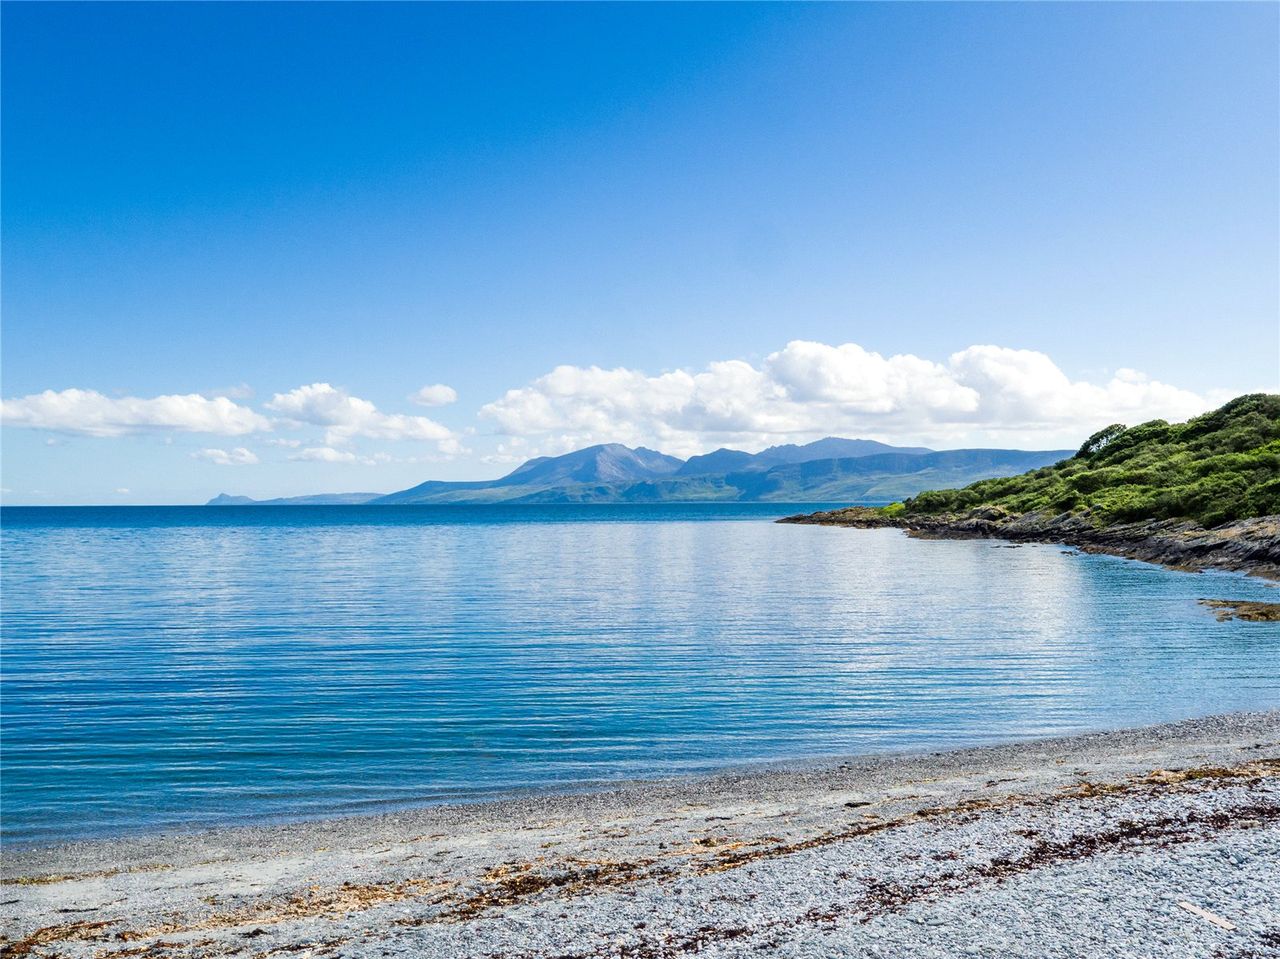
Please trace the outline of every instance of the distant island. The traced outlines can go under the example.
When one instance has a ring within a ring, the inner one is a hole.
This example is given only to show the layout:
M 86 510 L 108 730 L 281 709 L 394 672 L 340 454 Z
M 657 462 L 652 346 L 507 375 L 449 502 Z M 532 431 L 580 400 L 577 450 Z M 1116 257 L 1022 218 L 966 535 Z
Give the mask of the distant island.
M 1014 541 L 1064 543 L 1090 552 L 1107 552 L 1185 569 L 1234 568 L 1280 580 L 1280 394 L 1249 394 L 1235 399 L 1216 410 L 1177 425 L 1158 419 L 1130 428 L 1118 423 L 1095 433 L 1070 458 L 1014 476 L 981 480 L 960 488 L 927 490 L 882 507 L 857 507 L 784 518 L 780 522 L 862 527 L 895 527 L 917 536 L 951 538 L 990 537 Z
M 319 494 L 261 500 L 256 500 L 249 497 L 222 493 L 207 502 L 207 506 L 315 505 L 361 505 L 379 498 L 384 494 L 355 492 L 349 493 Z
M 685 460 L 648 449 L 605 443 L 558 456 L 533 458 L 499 480 L 469 482 L 431 481 L 391 494 L 363 493 L 322 494 L 264 500 L 221 493 L 206 506 L 299 505 L 554 504 L 698 502 L 831 502 L 889 503 L 930 489 L 1013 475 L 1046 466 L 1071 455 L 1071 450 L 1028 451 L 1004 449 L 963 449 L 938 451 L 920 447 L 897 447 L 871 440 L 828 437 L 805 445 L 779 445 L 754 454 L 726 448 Z

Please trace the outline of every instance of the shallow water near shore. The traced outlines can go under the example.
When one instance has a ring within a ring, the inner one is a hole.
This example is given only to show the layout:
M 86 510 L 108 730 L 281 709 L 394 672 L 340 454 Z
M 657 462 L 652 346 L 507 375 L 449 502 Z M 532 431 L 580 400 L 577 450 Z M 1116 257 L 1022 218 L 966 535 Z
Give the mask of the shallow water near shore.
M 1180 573 L 1109 557 L 1067 554 L 1057 547 L 908 539 L 897 531 L 775 525 L 770 520 L 802 509 L 785 503 L 684 506 L 4 509 L 0 548 L 3 565 L 3 829 L 6 842 L 38 842 L 260 818 L 324 816 L 494 795 L 517 788 L 560 788 L 808 756 L 971 745 L 1274 706 L 1280 701 L 1280 626 L 1218 621 L 1198 597 L 1276 600 L 1276 587 L 1240 575 Z

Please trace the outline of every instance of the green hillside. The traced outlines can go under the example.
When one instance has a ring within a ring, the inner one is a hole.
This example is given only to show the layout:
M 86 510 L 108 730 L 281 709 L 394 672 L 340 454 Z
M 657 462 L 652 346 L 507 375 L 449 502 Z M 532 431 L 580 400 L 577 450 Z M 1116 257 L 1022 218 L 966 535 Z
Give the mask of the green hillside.
M 1238 397 L 1217 410 L 1177 425 L 1158 420 L 1127 428 L 1117 423 L 1092 435 L 1075 455 L 1054 465 L 1012 477 L 980 481 L 960 489 L 929 491 L 883 509 L 887 515 L 962 513 L 982 506 L 997 506 L 1014 513 L 1085 513 L 1100 523 L 1154 519 L 1187 518 L 1209 526 L 1247 517 L 1280 514 L 1280 394 L 1252 394 Z

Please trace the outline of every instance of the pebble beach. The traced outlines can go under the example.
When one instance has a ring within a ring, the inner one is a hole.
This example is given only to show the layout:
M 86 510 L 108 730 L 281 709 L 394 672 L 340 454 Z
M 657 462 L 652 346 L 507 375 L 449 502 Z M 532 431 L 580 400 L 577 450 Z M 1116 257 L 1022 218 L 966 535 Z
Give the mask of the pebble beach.
M 438 805 L 385 815 L 218 829 L 5 850 L 3 866 L 3 956 L 161 956 L 508 956 L 532 959 L 768 955 L 794 957 L 1074 956 L 1280 957 L 1280 712 L 1232 714 L 1152 727 L 938 753 L 871 756 L 731 771 L 709 778 L 641 782 L 573 795 L 540 794 L 465 805 Z

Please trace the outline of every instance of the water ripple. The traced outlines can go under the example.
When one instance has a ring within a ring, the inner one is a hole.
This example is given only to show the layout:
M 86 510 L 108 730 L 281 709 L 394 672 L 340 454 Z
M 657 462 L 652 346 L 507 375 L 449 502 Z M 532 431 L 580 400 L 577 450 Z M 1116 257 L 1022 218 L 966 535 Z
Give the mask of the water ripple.
M 1067 555 L 1055 547 L 995 548 L 987 542 L 919 542 L 896 533 L 775 525 L 762 519 L 786 508 L 740 507 L 148 510 L 5 510 L 0 555 L 3 562 L 2 795 L 5 841 L 36 841 L 259 817 L 306 816 L 634 777 L 694 772 L 729 763 L 856 751 L 953 746 L 1277 705 L 1280 682 L 1274 625 L 1218 622 L 1194 601 L 1203 594 L 1274 600 L 1274 586 L 1237 576 L 1181 574 L 1106 557 Z

